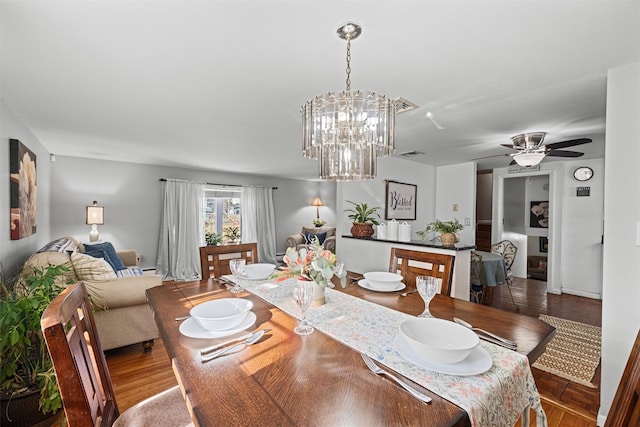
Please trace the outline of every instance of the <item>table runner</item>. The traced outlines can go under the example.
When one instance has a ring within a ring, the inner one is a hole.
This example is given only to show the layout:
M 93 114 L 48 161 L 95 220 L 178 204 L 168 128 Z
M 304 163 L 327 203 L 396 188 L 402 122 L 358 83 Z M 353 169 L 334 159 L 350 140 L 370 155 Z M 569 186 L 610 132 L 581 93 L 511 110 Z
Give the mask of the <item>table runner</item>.
M 381 363 L 464 409 L 468 414 L 473 426 L 513 426 L 522 413 L 524 425 L 528 425 L 529 408 L 535 409 L 538 427 L 547 426 L 546 416 L 542 408 L 540 398 L 526 356 L 499 346 L 482 341 L 480 345 L 491 355 L 493 366 L 483 374 L 471 376 L 460 376 L 441 374 L 419 366 L 405 359 L 396 348 L 393 342 L 399 331 L 399 323 L 413 316 L 328 288 L 325 293 L 326 302 L 323 306 L 310 308 L 307 312 L 307 321 L 317 329 L 359 352 L 365 353 Z M 245 289 L 275 306 L 293 317 L 300 319 L 302 314 L 292 298 L 294 279 L 277 283 L 269 282 L 243 281 Z M 232 281 L 232 276 L 224 277 Z

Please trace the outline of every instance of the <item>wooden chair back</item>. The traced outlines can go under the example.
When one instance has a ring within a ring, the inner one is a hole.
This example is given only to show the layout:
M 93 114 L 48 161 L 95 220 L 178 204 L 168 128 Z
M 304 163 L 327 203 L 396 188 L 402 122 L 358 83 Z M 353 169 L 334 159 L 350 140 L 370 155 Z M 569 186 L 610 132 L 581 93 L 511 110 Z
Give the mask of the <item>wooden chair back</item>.
M 211 246 L 200 247 L 200 254 L 202 279 L 207 279 L 213 277 L 218 278 L 222 276 L 231 274 L 229 263 L 231 259 L 241 258 L 245 260 L 247 264 L 258 262 L 258 256 L 257 243 L 247 243 Z
M 389 271 L 402 275 L 404 283 L 409 287 L 416 287 L 416 277 L 421 275 L 430 276 L 442 279 L 441 294 L 450 296 L 454 262 L 454 256 L 420 251 L 411 250 L 394 247 L 391 250 Z
M 604 427 L 640 426 L 640 331 L 639 331 L 633 346 L 610 409 Z
M 45 310 L 41 319 L 41 326 L 56 375 L 66 417 L 70 426 L 111 426 L 119 414 L 104 354 L 97 333 L 91 307 L 84 284 L 79 283 L 64 290 Z

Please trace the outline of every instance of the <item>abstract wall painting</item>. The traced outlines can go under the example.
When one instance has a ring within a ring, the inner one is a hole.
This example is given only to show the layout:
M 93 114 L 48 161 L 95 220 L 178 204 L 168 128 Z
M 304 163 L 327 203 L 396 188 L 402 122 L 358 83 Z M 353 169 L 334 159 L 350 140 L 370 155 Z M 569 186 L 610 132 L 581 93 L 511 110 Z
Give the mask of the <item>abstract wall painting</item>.
M 10 216 L 10 232 L 11 240 L 17 240 L 31 235 L 36 233 L 37 223 L 37 193 L 36 195 L 37 184 L 36 155 L 17 139 L 10 139 L 10 205 L 11 209 Z

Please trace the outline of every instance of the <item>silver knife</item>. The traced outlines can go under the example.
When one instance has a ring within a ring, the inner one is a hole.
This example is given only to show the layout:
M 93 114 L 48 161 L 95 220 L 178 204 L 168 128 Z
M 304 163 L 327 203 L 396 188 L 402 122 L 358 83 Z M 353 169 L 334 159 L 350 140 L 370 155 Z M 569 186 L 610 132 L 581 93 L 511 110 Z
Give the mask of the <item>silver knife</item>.
M 250 338 L 254 334 L 261 332 L 265 333 L 271 331 L 270 327 L 259 331 L 247 333 L 235 338 L 221 343 L 216 345 L 204 348 L 200 350 L 200 354 L 203 355 L 210 353 L 216 350 L 227 346 L 228 345 Z

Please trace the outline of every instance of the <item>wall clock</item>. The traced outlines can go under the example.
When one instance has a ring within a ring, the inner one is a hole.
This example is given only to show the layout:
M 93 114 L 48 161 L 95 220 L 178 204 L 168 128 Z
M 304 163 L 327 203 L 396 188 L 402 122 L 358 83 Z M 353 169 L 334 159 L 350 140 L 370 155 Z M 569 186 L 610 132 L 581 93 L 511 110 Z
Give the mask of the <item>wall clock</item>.
M 589 167 L 579 167 L 574 170 L 574 171 L 573 175 L 576 180 L 581 181 L 586 181 L 592 178 L 593 176 L 593 170 Z

